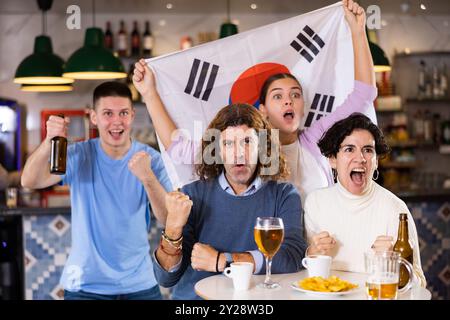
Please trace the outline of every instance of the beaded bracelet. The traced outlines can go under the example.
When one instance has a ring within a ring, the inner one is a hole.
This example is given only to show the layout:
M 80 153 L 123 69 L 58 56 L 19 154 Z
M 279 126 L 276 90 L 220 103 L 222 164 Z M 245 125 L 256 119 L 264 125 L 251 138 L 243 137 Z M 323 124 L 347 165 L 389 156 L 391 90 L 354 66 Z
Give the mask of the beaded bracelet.
M 182 245 L 183 236 L 182 236 L 176 240 L 174 240 L 168 237 L 164 230 L 162 232 L 162 238 L 167 242 L 174 248 L 176 249 L 180 249 Z

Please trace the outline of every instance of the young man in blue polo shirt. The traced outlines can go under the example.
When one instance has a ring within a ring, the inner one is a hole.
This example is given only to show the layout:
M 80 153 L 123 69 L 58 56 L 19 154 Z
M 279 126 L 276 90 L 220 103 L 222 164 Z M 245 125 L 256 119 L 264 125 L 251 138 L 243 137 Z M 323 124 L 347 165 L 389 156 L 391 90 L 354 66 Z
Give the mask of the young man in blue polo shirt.
M 148 232 L 150 228 L 150 208 L 159 222 L 164 224 L 167 216 L 164 201 L 165 193 L 172 188 L 159 153 L 147 145 L 131 140 L 130 133 L 135 114 L 131 99 L 131 92 L 125 84 L 117 82 L 105 82 L 94 90 L 93 109 L 90 115 L 91 120 L 99 129 L 99 138 L 71 144 L 68 146 L 66 174 L 61 176 L 49 174 L 50 140 L 56 136 L 66 136 L 69 119 L 51 116 L 47 122 L 47 134 L 45 139 L 34 153 L 28 159 L 23 170 L 22 186 L 32 188 L 43 188 L 59 183 L 70 185 L 72 221 L 72 247 L 61 278 L 61 282 L 65 290 L 65 299 L 161 299 L 161 294 L 154 275 L 152 259 L 149 253 Z

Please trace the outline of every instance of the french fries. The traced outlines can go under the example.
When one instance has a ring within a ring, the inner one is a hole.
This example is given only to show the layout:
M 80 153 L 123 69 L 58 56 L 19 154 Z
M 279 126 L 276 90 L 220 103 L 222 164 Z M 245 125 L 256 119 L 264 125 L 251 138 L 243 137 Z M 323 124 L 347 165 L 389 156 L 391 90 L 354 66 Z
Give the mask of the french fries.
M 341 279 L 336 276 L 332 276 L 327 279 L 320 277 L 312 277 L 303 279 L 298 282 L 299 286 L 300 287 L 306 290 L 322 292 L 338 292 L 347 291 L 358 287 L 358 285 L 349 282 Z

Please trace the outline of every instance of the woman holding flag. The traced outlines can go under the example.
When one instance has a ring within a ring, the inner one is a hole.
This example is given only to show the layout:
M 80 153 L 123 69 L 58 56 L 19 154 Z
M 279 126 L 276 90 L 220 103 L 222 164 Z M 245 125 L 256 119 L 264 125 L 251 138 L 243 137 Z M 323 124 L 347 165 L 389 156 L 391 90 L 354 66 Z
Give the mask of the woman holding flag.
M 331 169 L 326 158 L 321 154 L 317 144 L 324 132 L 336 122 L 355 112 L 369 114 L 372 103 L 377 94 L 373 64 L 365 29 L 366 19 L 365 13 L 362 7 L 352 0 L 342 0 L 346 20 L 351 31 L 354 56 L 354 86 L 353 90 L 335 112 L 312 123 L 310 127 L 300 131 L 300 124 L 304 116 L 304 108 L 303 89 L 298 80 L 293 75 L 286 73 L 274 74 L 267 79 L 262 87 L 260 95 L 260 111 L 275 129 L 279 129 L 281 146 L 281 150 L 285 155 L 290 173 L 288 181 L 295 185 L 301 196 L 303 204 L 308 193 L 319 188 L 327 187 L 335 184 Z M 172 134 L 178 129 L 168 113 L 157 91 L 154 75 L 143 58 L 135 66 L 133 83 L 142 96 L 152 119 L 157 133 L 171 158 L 186 163 L 194 163 L 194 155 L 200 146 L 198 141 L 192 141 L 181 136 L 177 140 L 172 141 Z

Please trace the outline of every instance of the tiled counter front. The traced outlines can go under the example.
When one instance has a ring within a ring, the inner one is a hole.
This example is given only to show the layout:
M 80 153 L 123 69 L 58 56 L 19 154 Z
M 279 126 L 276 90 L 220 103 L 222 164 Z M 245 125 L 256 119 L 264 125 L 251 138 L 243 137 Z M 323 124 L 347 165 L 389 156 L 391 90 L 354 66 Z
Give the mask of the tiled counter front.
M 419 238 L 420 245 L 422 266 L 427 282 L 427 288 L 432 292 L 432 299 L 450 299 L 450 202 L 446 201 L 410 201 L 406 200 L 408 206 L 414 218 Z
M 59 300 L 63 300 L 63 289 L 58 283 L 71 248 L 71 228 L 70 209 L 60 211 L 49 214 L 42 213 L 36 214 L 28 214 L 23 216 L 24 246 L 25 272 L 25 298 L 28 300 L 50 300 L 54 299 Z M 152 228 L 149 237 L 152 250 L 156 247 L 160 236 L 161 228 L 153 219 Z M 163 289 L 162 292 L 165 298 L 169 298 L 169 291 Z
M 23 217 L 24 243 L 25 275 L 25 298 L 28 300 L 34 300 L 63 299 L 63 289 L 59 284 L 59 280 L 66 260 L 70 251 L 71 242 L 70 221 L 70 213 L 62 213 L 58 214 L 48 214 L 28 215 Z

